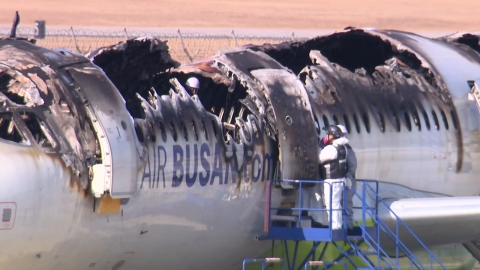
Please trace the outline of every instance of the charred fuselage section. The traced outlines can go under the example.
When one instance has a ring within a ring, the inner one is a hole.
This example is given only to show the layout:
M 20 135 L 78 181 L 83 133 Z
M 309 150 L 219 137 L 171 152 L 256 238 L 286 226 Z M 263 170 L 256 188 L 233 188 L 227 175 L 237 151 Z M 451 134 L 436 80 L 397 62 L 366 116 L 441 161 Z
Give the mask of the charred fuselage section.
M 451 95 L 442 78 L 430 61 L 415 49 L 407 46 L 402 42 L 407 38 L 400 32 L 351 30 L 300 42 L 288 42 L 276 45 L 248 46 L 252 50 L 264 52 L 295 72 L 304 84 L 311 100 L 315 118 L 325 126 L 331 123 L 345 125 L 349 131 L 364 132 L 369 133 L 374 126 L 384 133 L 390 131 L 400 132 L 403 127 L 408 130 L 439 129 L 442 123 L 449 130 L 448 123 L 453 123 L 453 134 L 457 150 L 455 163 L 457 172 L 462 169 L 463 155 L 463 142 L 457 114 Z M 476 57 L 470 50 L 470 57 Z
M 112 183 L 113 167 L 109 167 L 115 158 L 115 142 L 120 143 L 127 133 L 132 132 L 131 121 L 127 116 L 124 104 L 118 91 L 101 70 L 83 56 L 64 50 L 54 51 L 39 47 L 24 39 L 1 39 L 0 44 L 0 131 L 0 138 L 8 142 L 14 143 L 19 147 L 28 146 L 29 151 L 47 153 L 53 159 L 61 159 L 66 174 L 70 174 L 70 186 L 90 195 L 91 182 L 95 180 L 93 169 L 97 165 L 107 166 L 100 180 L 102 184 L 109 182 L 107 186 L 101 188 L 101 194 L 112 191 Z M 137 151 L 134 141 L 124 144 L 122 148 L 130 148 L 130 152 Z M 136 155 L 133 161 L 131 172 L 137 172 Z M 113 133 L 113 125 L 117 125 L 117 132 Z M 118 136 L 117 140 L 111 140 L 111 136 Z
M 372 128 L 378 128 L 382 133 L 430 129 L 440 129 L 442 123 L 451 132 L 456 152 L 452 161 L 458 173 L 462 168 L 464 153 L 459 119 L 449 90 L 432 62 L 414 48 L 405 46 L 403 33 L 358 30 L 355 29 L 301 42 L 287 42 L 275 45 L 247 46 L 223 53 L 200 62 L 181 66 L 169 57 L 166 44 L 155 39 L 143 38 L 127 41 L 111 47 L 100 49 L 89 56 L 92 61 L 105 70 L 122 94 L 141 134 L 140 140 L 155 137 L 155 126 L 160 125 L 163 135 L 170 129 L 173 136 L 203 133 L 197 129 L 211 130 L 227 152 L 228 145 L 242 145 L 245 161 L 251 159 L 247 153 L 253 153 L 248 148 L 251 140 L 264 132 L 278 148 L 282 148 L 281 137 L 288 137 L 291 142 L 286 148 L 294 157 L 303 157 L 307 160 L 313 159 L 314 154 L 305 148 L 316 149 L 315 135 L 309 127 L 301 134 L 287 133 L 292 130 L 291 126 L 280 127 L 286 122 L 291 122 L 291 116 L 302 119 L 311 117 L 298 112 L 284 115 L 280 120 L 281 108 L 273 106 L 275 102 L 268 88 L 274 87 L 275 82 L 264 84 L 258 70 L 287 70 L 280 77 L 297 76 L 302 83 L 301 89 L 308 95 L 308 105 L 314 120 L 324 127 L 332 123 L 345 125 L 349 131 L 370 133 Z M 191 98 L 181 85 L 192 75 L 200 80 L 201 90 Z M 206 118 L 184 123 L 180 120 L 188 107 L 192 107 L 192 114 L 189 118 L 202 115 Z M 313 179 L 317 175 L 313 160 L 303 170 L 309 172 L 301 177 Z M 152 110 L 162 110 L 161 118 L 150 120 L 146 114 Z M 314 147 L 299 147 L 306 141 Z M 200 113 L 197 108 L 201 108 L 207 113 Z M 178 119 L 169 124 L 167 119 Z M 303 108 L 300 101 L 296 108 Z M 259 146 L 265 142 L 258 140 Z M 286 168 L 280 166 L 279 172 Z
M 118 90 L 133 121 L 136 136 L 143 148 L 140 152 L 141 162 L 145 163 L 149 144 L 181 140 L 185 142 L 203 140 L 216 142 L 223 148 L 224 157 L 232 157 L 239 174 L 243 172 L 242 165 L 251 162 L 254 148 L 267 146 L 279 149 L 276 160 L 289 153 L 308 161 L 299 174 L 290 175 L 312 180 L 316 177 L 315 152 L 317 142 L 313 127 L 307 124 L 310 118 L 324 127 L 332 123 L 345 125 L 349 131 L 369 133 L 375 125 L 382 133 L 403 130 L 440 129 L 441 124 L 450 129 L 455 142 L 455 164 L 457 172 L 462 169 L 464 155 L 460 122 L 449 90 L 430 59 L 416 49 L 403 44 L 406 35 L 402 32 L 351 30 L 300 42 L 288 42 L 275 45 L 245 46 L 193 64 L 181 65 L 169 56 L 167 43 L 154 38 L 138 38 L 94 51 L 88 57 L 95 65 L 83 57 L 66 51 L 50 51 L 37 47 L 25 40 L 2 39 L 2 59 L 14 58 L 2 63 L 0 81 L 5 116 L 0 125 L 3 138 L 19 143 L 31 143 L 61 155 L 81 186 L 87 188 L 91 174 L 88 168 L 103 161 L 100 138 L 93 127 L 95 122 L 85 105 L 88 101 L 76 72 L 100 67 Z M 199 79 L 201 87 L 196 95 L 191 96 L 182 85 L 192 75 Z M 469 44 L 475 50 L 474 38 L 463 36 L 454 42 Z M 304 134 L 295 134 L 292 122 L 305 130 Z M 102 74 L 90 72 L 88 76 L 102 80 Z M 282 103 L 281 99 L 291 99 L 293 105 Z M 278 173 L 284 168 L 280 165 Z
M 90 195 L 115 191 L 114 176 L 108 176 L 116 171 L 126 179 L 118 188 L 118 194 L 133 194 L 137 187 L 158 188 L 163 178 L 163 188 L 214 184 L 235 183 L 237 188 L 243 183 L 250 184 L 272 178 L 295 179 L 318 179 L 318 135 L 313 122 L 325 127 L 331 124 L 344 124 L 360 150 L 374 149 L 375 153 L 392 146 L 392 137 L 405 139 L 405 143 L 415 145 L 404 151 L 406 159 L 415 159 L 417 154 L 440 150 L 454 173 L 468 172 L 464 159 L 471 159 L 472 149 L 464 149 L 467 140 L 461 130 L 466 121 L 457 116 L 471 109 L 471 104 L 457 98 L 468 92 L 466 79 L 457 70 L 446 66 L 460 61 L 462 65 L 479 64 L 478 37 L 471 35 L 441 40 L 426 39 L 410 33 L 354 29 L 304 41 L 241 47 L 192 64 L 181 65 L 169 56 L 167 42 L 152 38 L 137 38 L 94 51 L 86 57 L 62 50 L 53 51 L 38 47 L 25 39 L 0 39 L 0 138 L 8 143 L 31 147 L 31 152 L 42 151 L 60 160 L 70 175 L 70 186 Z M 193 76 L 200 80 L 200 91 L 192 96 L 184 86 L 187 79 Z M 454 63 L 441 62 L 429 49 L 456 56 Z M 427 137 L 419 131 L 443 130 Z M 369 141 L 370 133 L 375 133 L 376 142 Z M 421 145 L 426 139 L 435 138 L 426 146 Z M 444 173 L 447 169 L 443 168 L 434 173 Z
M 28 145 L 37 151 L 45 151 L 55 158 L 61 158 L 71 174 L 70 186 L 78 188 L 87 194 L 88 190 L 90 177 L 88 167 L 98 162 L 100 152 L 91 124 L 83 108 L 83 102 L 77 92 L 70 76 L 62 67 L 66 66 L 83 65 L 94 67 L 85 57 L 65 51 L 53 51 L 38 47 L 26 40 L 2 39 L 0 43 L 0 98 L 1 102 L 0 111 L 0 138 L 22 145 Z
M 93 62 L 103 68 L 121 92 L 133 117 L 138 131 L 139 139 L 147 149 L 158 140 L 164 144 L 169 141 L 176 144 L 177 140 L 187 144 L 191 142 L 212 141 L 221 146 L 223 158 L 236 169 L 239 177 L 252 178 L 251 173 L 245 169 L 245 165 L 254 162 L 255 151 L 263 152 L 267 149 L 277 149 L 272 153 L 268 153 L 274 160 L 278 159 L 278 142 L 278 126 L 274 111 L 266 91 L 250 72 L 254 70 L 285 70 L 278 62 L 264 54 L 251 51 L 232 51 L 204 61 L 180 67 L 165 53 L 157 53 L 160 49 L 166 53 L 164 44 L 155 39 L 136 39 L 132 44 L 128 42 L 100 50 L 89 56 Z M 197 94 L 191 96 L 182 85 L 190 76 L 198 77 L 201 87 Z M 157 66 L 133 60 L 139 55 L 152 54 L 143 58 L 143 61 L 159 61 Z M 311 168 L 303 178 L 314 178 L 316 174 L 316 166 Z M 131 75 L 135 78 L 125 83 L 116 79 Z M 132 89 L 137 97 L 132 99 Z M 122 64 L 135 62 L 131 66 Z M 294 74 L 289 73 L 290 77 L 296 78 Z M 156 55 L 164 55 L 160 60 Z M 115 67 L 125 67 L 120 70 Z M 316 145 L 315 139 L 311 142 Z M 140 103 L 142 110 L 138 109 Z M 306 98 L 304 104 L 308 103 Z

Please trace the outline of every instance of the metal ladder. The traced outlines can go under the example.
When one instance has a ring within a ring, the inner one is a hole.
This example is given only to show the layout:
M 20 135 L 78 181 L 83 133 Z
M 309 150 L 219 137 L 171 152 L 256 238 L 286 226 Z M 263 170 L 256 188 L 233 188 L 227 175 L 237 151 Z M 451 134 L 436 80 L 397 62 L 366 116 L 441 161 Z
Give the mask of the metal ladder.
M 357 180 L 361 189 L 353 190 L 355 196 L 361 203 L 361 207 L 355 207 L 361 210 L 362 217 L 360 221 L 356 221 L 357 229 L 362 234 L 354 235 L 349 235 L 346 228 L 335 230 L 330 229 L 332 224 L 330 219 L 328 228 L 313 228 L 301 225 L 308 218 L 301 215 L 302 211 L 328 211 L 330 217 L 333 211 L 342 211 L 343 224 L 347 224 L 347 214 L 345 210 L 331 209 L 317 209 L 298 207 L 274 207 L 270 206 L 272 190 L 279 184 L 297 185 L 299 194 L 300 202 L 302 197 L 302 185 L 307 183 L 324 184 L 324 181 L 301 180 L 278 180 L 267 182 L 266 188 L 265 227 L 266 234 L 255 236 L 256 240 L 280 240 L 285 248 L 286 259 L 282 258 L 270 258 L 282 263 L 282 270 L 284 269 L 284 259 L 288 270 L 306 269 L 310 266 L 317 270 L 319 266 L 324 266 L 324 269 L 340 264 L 346 269 L 350 267 L 357 269 L 401 269 L 399 262 L 400 257 L 408 258 L 409 269 L 447 269 L 440 261 L 421 241 L 401 219 L 394 213 L 386 202 L 378 195 L 378 181 L 370 180 Z M 428 255 L 428 262 L 424 263 L 416 257 L 414 253 L 402 242 L 399 235 L 400 230 L 403 237 L 408 237 L 415 240 Z M 303 241 L 313 242 L 312 247 L 306 256 L 297 264 L 298 246 Z M 390 215 L 395 217 L 395 224 L 393 228 L 387 224 L 377 215 L 379 206 L 384 207 Z M 322 261 L 328 246 L 334 246 L 341 254 L 331 262 Z M 390 253 L 384 249 L 380 243 L 391 240 L 396 249 Z M 292 260 L 290 260 L 291 251 L 287 241 L 295 243 Z M 251 262 L 253 259 L 246 259 L 243 265 L 243 270 L 248 270 L 245 262 Z M 343 205 L 346 205 L 346 187 L 344 193 Z M 319 257 L 316 253 L 320 246 L 323 246 Z M 353 261 L 352 257 L 360 258 L 361 263 Z M 267 261 L 262 262 L 262 270 L 266 266 Z M 299 212 L 294 214 L 294 210 Z

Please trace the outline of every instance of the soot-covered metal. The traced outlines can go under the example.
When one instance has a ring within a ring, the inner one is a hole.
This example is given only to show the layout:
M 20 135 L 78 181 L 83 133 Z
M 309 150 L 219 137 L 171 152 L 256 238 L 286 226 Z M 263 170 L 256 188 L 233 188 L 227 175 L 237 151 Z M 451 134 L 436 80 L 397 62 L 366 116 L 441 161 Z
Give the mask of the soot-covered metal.
M 40 151 L 45 151 L 54 158 L 61 159 L 66 171 L 71 175 L 70 185 L 77 188 L 87 196 L 90 179 L 88 167 L 96 163 L 99 151 L 94 134 L 83 106 L 83 102 L 78 94 L 73 80 L 63 67 L 68 66 L 82 66 L 86 68 L 94 68 L 93 64 L 84 57 L 67 51 L 53 51 L 39 47 L 24 39 L 0 39 L 0 138 L 4 140 L 32 146 Z M 99 79 L 92 75 L 92 81 Z
M 442 50 L 469 62 L 480 63 L 478 35 L 465 34 L 433 40 L 398 31 L 349 30 L 300 42 L 243 46 L 192 64 L 181 65 L 169 56 L 167 42 L 152 38 L 135 38 L 109 47 L 97 49 L 86 57 L 66 50 L 48 50 L 22 38 L 0 38 L 0 142 L 32 147 L 34 153 L 42 152 L 61 163 L 69 178 L 69 185 L 87 196 L 92 194 L 93 173 L 95 165 L 102 164 L 110 152 L 101 148 L 107 144 L 91 107 L 103 108 L 102 115 L 112 114 L 105 118 L 117 122 L 126 132 L 132 124 L 136 137 L 135 146 L 138 151 L 138 172 L 142 171 L 148 161 L 148 150 L 157 143 L 166 144 L 197 142 L 219 145 L 225 160 L 234 165 L 241 182 L 247 164 L 252 162 L 254 151 L 271 154 L 273 177 L 288 179 L 317 179 L 318 170 L 318 142 L 314 121 L 325 127 L 331 122 L 344 124 L 350 132 L 356 131 L 359 137 L 377 128 L 384 133 L 428 129 L 439 129 L 443 121 L 446 137 L 454 138 L 455 152 L 452 156 L 452 167 L 461 172 L 465 153 L 460 121 L 452 95 L 464 92 L 449 82 L 447 63 L 439 61 L 430 49 Z M 187 79 L 193 76 L 200 80 L 200 88 L 194 96 L 183 87 Z M 106 108 L 115 102 L 113 109 L 127 111 L 128 117 L 114 119 L 115 110 Z
M 454 132 L 457 144 L 456 167 L 459 172 L 462 166 L 463 146 L 459 123 L 451 96 L 440 74 L 429 58 L 403 42 L 408 34 L 391 31 L 370 31 L 353 29 L 304 41 L 241 47 L 192 64 L 181 65 L 169 56 L 167 42 L 152 38 L 137 38 L 96 50 L 85 57 L 66 51 L 50 51 L 21 39 L 2 39 L 0 45 L 0 84 L 2 107 L 0 126 L 1 138 L 19 143 L 31 143 L 60 156 L 74 176 L 71 181 L 87 191 L 89 183 L 89 168 L 101 161 L 99 143 L 84 105 L 87 101 L 82 93 L 81 85 L 71 75 L 72 66 L 76 66 L 75 72 L 101 68 L 119 91 L 133 120 L 138 141 L 143 149 L 140 158 L 144 163 L 148 145 L 158 140 L 165 142 L 170 139 L 217 141 L 227 157 L 234 159 L 241 176 L 243 165 L 251 160 L 254 147 L 272 147 L 278 150 L 279 174 L 293 166 L 281 161 L 288 153 L 306 160 L 304 168 L 285 174 L 308 179 L 316 178 L 316 144 L 313 121 L 328 125 L 328 115 L 333 115 L 333 121 L 360 131 L 359 121 L 363 123 L 368 134 L 375 123 L 381 131 L 406 129 L 439 128 L 439 119 L 450 117 L 455 124 Z M 184 88 L 183 83 L 192 75 L 200 80 L 200 89 L 193 97 Z M 276 105 L 275 95 L 295 100 L 285 113 Z M 432 113 L 435 120 L 422 128 L 420 118 Z M 464 37 L 454 42 L 467 44 L 475 50 L 475 42 L 465 41 L 475 39 Z M 103 80 L 102 75 L 92 72 L 92 80 Z M 315 147 L 305 147 L 306 141 Z M 304 133 L 293 132 L 300 128 Z M 353 115 L 352 122 L 347 115 Z

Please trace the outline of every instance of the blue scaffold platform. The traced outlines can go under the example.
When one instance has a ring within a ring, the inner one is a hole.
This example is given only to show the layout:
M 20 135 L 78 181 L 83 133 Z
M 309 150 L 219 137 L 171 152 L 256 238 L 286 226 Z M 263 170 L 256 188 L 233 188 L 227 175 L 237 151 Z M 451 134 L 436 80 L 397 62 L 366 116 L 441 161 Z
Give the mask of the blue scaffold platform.
M 302 202 L 303 192 L 314 185 L 321 185 L 325 188 L 330 186 L 330 195 L 333 183 L 315 180 L 276 180 L 267 182 L 265 213 L 265 234 L 257 235 L 255 239 L 261 241 L 269 240 L 273 241 L 278 240 L 282 242 L 285 249 L 285 258 L 246 259 L 243 263 L 243 270 L 249 270 L 248 265 L 255 263 L 262 263 L 262 269 L 267 269 L 267 265 L 278 263 L 282 270 L 287 269 L 292 270 L 328 268 L 335 266 L 345 269 L 402 269 L 399 263 L 400 257 L 404 260 L 403 269 L 405 269 L 405 260 L 408 260 L 408 269 L 447 269 L 435 255 L 430 251 L 404 222 L 394 213 L 386 202 L 378 194 L 379 181 L 369 180 L 357 180 L 358 189 L 354 190 L 345 186 L 344 182 L 339 182 L 343 188 L 343 194 L 342 205 L 346 205 L 347 191 L 351 191 L 354 197 L 361 201 L 361 205 L 353 208 L 361 212 L 361 219 L 354 221 L 355 227 L 348 230 L 345 225 L 341 229 L 331 230 L 332 222 L 329 218 L 329 226 L 322 227 L 307 225 L 312 219 L 305 213 L 317 211 L 328 211 L 328 217 L 332 216 L 333 211 L 342 211 L 343 224 L 347 224 L 348 217 L 354 214 L 342 209 L 310 208 L 302 207 L 281 207 L 273 206 L 271 201 L 273 189 L 287 186 L 291 187 L 298 193 L 297 202 Z M 401 240 L 399 236 L 399 231 L 403 232 L 402 237 L 407 236 L 411 239 L 415 239 L 417 246 L 421 246 L 423 252 L 428 254 L 428 259 L 421 261 L 415 255 Z M 390 212 L 390 216 L 395 217 L 395 225 L 385 223 L 378 215 L 379 206 Z M 333 246 L 338 250 L 340 255 L 335 259 L 327 262 L 323 258 L 328 246 Z M 299 244 L 304 241 L 312 242 L 310 252 L 299 259 Z M 384 250 L 381 243 L 387 241 L 394 244 L 394 250 Z M 296 243 L 292 251 L 287 241 Z M 322 246 L 321 250 L 317 256 L 317 249 Z M 361 259 L 353 260 L 352 257 L 357 257 Z M 331 196 L 329 205 L 332 205 Z

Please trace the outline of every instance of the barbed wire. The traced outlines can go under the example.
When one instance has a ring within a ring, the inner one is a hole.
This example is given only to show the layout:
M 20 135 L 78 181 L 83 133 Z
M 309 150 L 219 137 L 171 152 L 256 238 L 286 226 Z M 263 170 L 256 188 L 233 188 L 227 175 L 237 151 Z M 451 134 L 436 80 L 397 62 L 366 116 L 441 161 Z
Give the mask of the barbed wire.
M 123 31 L 113 30 L 75 29 L 72 27 L 69 29 L 46 29 L 45 39 L 37 39 L 37 45 L 51 49 L 62 48 L 67 48 L 71 50 L 77 51 L 82 54 L 86 54 L 95 49 L 102 47 L 113 45 L 131 38 L 144 37 L 153 37 L 167 41 L 172 58 L 182 63 L 188 63 L 196 60 L 200 60 L 214 55 L 220 52 L 240 46 L 251 44 L 279 43 L 291 40 L 302 40 L 306 38 L 291 36 L 287 37 L 271 36 L 256 36 L 238 35 L 232 30 L 231 35 L 219 34 L 217 35 L 177 31 L 178 32 L 164 32 L 129 30 L 124 27 Z M 37 30 L 33 27 L 19 27 L 17 30 L 17 37 L 34 38 Z M 0 36 L 9 36 L 11 29 L 7 27 L 0 27 Z

